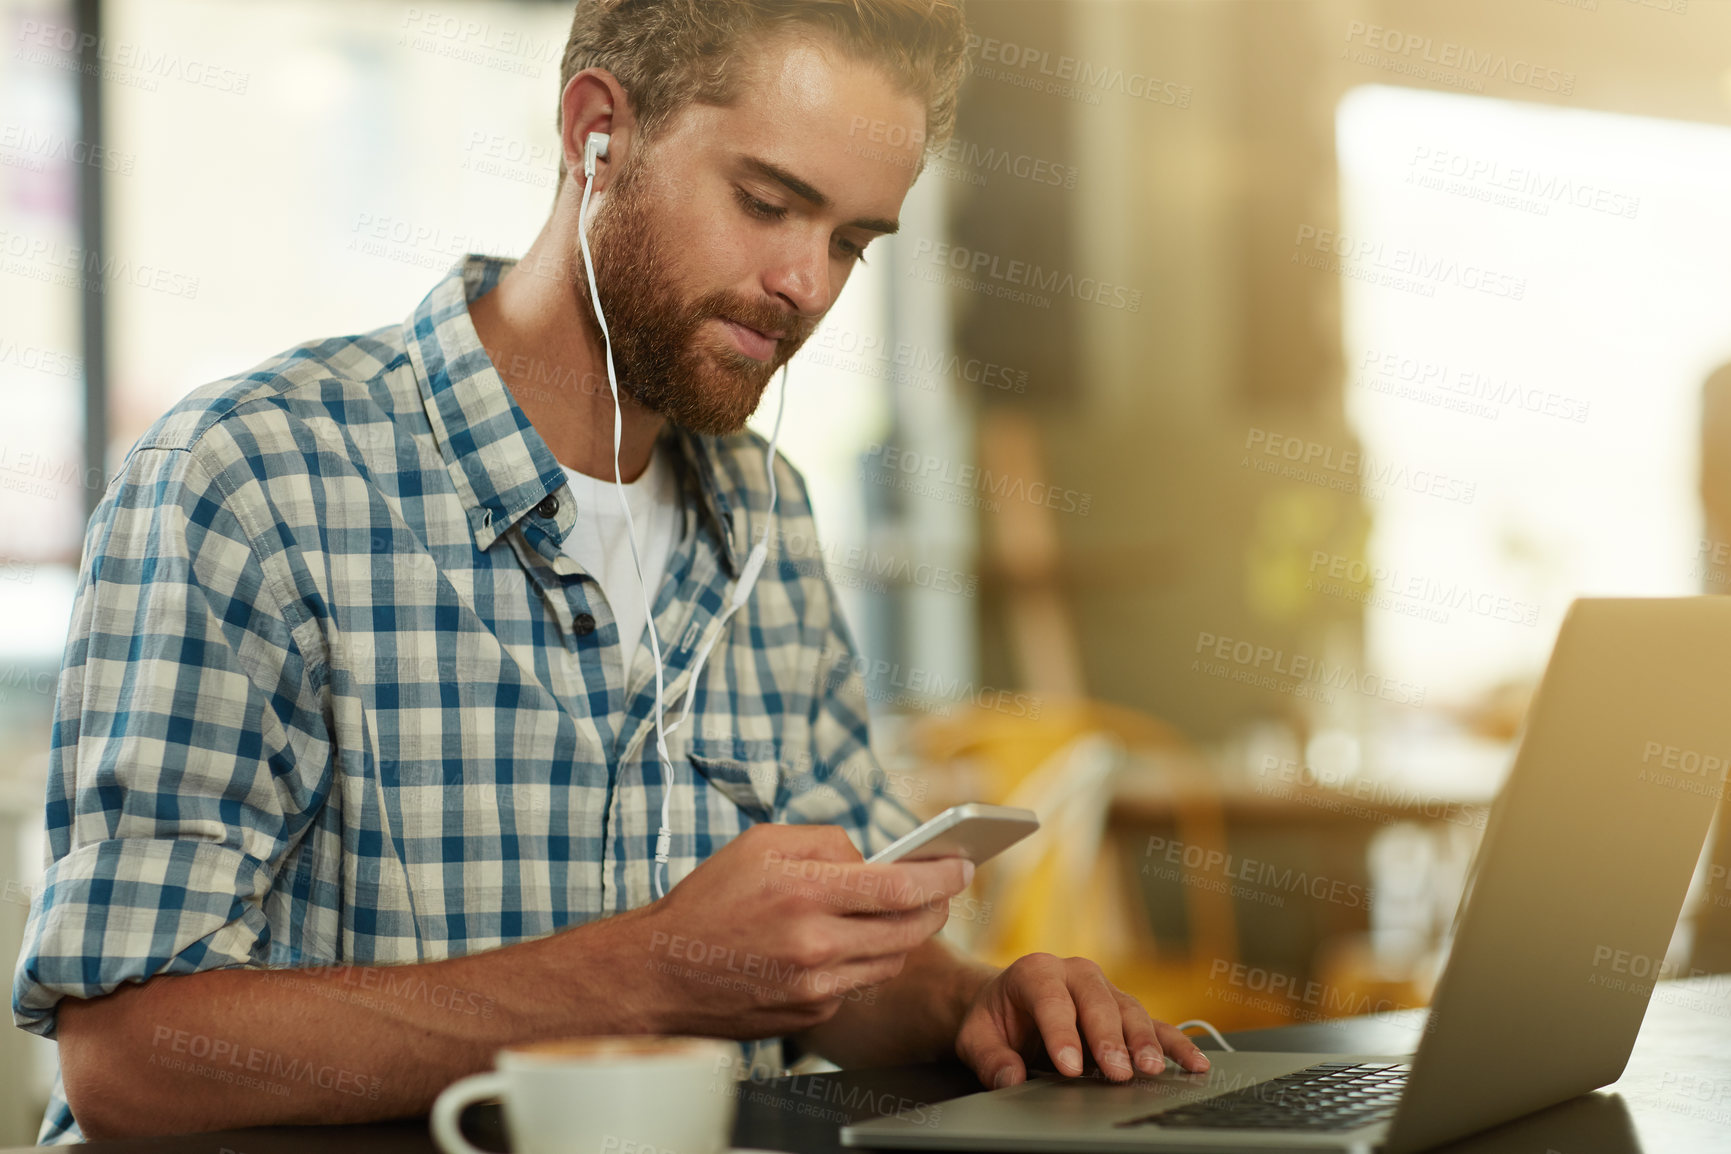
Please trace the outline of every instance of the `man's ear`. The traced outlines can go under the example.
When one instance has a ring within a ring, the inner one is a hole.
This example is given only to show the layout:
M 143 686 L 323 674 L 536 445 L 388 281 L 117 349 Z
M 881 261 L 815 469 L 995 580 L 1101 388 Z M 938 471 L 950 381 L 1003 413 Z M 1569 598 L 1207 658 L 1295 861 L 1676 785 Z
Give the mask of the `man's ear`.
M 591 68 L 575 74 L 562 92 L 560 129 L 562 157 L 567 176 L 580 196 L 584 181 L 584 149 L 591 133 L 603 133 L 610 138 L 605 156 L 597 161 L 595 191 L 604 190 L 627 156 L 634 137 L 636 122 L 627 94 L 612 73 L 600 68 Z

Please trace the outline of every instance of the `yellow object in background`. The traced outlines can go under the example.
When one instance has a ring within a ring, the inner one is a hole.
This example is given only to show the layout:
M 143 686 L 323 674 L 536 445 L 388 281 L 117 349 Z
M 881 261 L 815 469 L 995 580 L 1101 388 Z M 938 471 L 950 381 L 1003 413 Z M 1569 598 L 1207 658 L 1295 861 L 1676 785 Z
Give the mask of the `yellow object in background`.
M 963 799 L 1026 807 L 1039 814 L 1043 827 L 1023 843 L 979 871 L 971 917 L 952 918 L 948 933 L 981 958 L 1003 966 L 1032 951 L 1093 958 L 1116 985 L 1139 998 L 1158 1020 L 1204 1017 L 1226 1030 L 1286 1023 L 1293 1015 L 1284 998 L 1258 999 L 1249 1006 L 1221 998 L 1209 975 L 1239 962 L 1234 908 L 1230 896 L 1201 885 L 1182 885 L 1190 949 L 1183 955 L 1162 954 L 1148 924 L 1134 862 L 1110 834 L 1110 810 L 1119 776 L 1126 772 L 1157 775 L 1173 797 L 1178 836 L 1187 844 L 1224 852 L 1225 826 L 1215 777 L 1175 728 L 1153 717 L 1108 702 L 1075 701 L 1048 707 L 1039 718 L 1009 716 L 985 709 L 922 723 L 911 732 L 912 754 L 929 768 L 945 804 Z

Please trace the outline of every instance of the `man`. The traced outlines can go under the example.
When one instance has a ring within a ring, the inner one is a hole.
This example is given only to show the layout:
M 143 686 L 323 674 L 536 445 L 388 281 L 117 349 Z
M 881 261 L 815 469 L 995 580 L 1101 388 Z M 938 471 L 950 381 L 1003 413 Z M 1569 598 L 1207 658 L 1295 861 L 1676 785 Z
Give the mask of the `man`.
M 773 1068 L 781 1037 L 844 1064 L 885 1064 L 957 1054 L 989 1085 L 1012 1085 L 1042 1053 L 1075 1076 L 1088 1053 L 1110 1079 L 1207 1059 L 1084 961 L 1032 954 L 1001 972 L 961 956 L 934 937 L 972 870 L 958 860 L 868 867 L 861 859 L 914 824 L 886 795 L 870 751 L 854 645 L 824 576 L 771 562 L 723 633 L 721 616 L 770 509 L 762 439 L 741 430 L 772 376 L 825 315 L 872 238 L 890 232 L 921 159 L 949 131 L 966 49 L 960 10 L 949 0 L 582 0 L 565 55 L 559 111 L 564 174 L 549 221 L 521 262 L 466 256 L 402 325 L 299 346 L 238 377 L 195 390 L 140 438 L 92 519 L 58 702 L 47 811 L 51 863 L 27 931 L 13 995 L 19 1024 L 58 1037 L 62 1075 L 41 1136 L 48 1141 L 410 1116 L 509 1042 L 579 1034 L 661 1032 L 773 1040 L 758 1061 Z M 630 484 L 670 704 L 683 701 L 695 655 L 717 637 L 664 773 L 652 733 L 656 673 L 613 489 L 613 410 L 601 340 L 578 258 L 584 143 L 595 132 L 611 141 L 593 179 L 590 241 L 623 391 L 619 476 Z M 778 460 L 779 518 L 787 532 L 813 531 L 801 477 Z M 650 873 L 665 790 L 673 829 L 667 896 L 656 900 Z M 868 151 L 851 146 L 860 121 L 887 126 Z M 882 140 L 908 142 L 887 163 Z

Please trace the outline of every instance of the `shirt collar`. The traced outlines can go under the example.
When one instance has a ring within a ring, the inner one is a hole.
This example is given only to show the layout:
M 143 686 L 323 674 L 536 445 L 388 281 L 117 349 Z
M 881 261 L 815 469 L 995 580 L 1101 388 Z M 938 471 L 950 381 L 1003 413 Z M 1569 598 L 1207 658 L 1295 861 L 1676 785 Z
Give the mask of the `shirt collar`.
M 560 465 L 505 385 L 481 344 L 468 310 L 469 304 L 493 289 L 516 260 L 470 253 L 463 256 L 417 306 L 405 323 L 405 344 L 436 443 L 464 507 L 478 548 L 484 551 L 541 502 L 567 483 Z M 662 437 L 694 478 L 704 512 L 712 519 L 729 574 L 736 575 L 748 542 L 733 539 L 744 527 L 732 518 L 723 476 L 706 439 L 669 423 Z

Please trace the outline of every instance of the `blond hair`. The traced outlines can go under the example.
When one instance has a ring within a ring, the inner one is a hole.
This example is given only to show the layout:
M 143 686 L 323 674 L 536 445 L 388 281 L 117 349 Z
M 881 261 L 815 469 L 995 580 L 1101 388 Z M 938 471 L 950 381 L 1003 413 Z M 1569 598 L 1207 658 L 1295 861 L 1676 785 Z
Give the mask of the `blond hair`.
M 579 0 L 562 60 L 556 126 L 563 120 L 562 96 L 572 77 L 591 66 L 611 72 L 624 88 L 645 136 L 652 136 L 676 112 L 693 102 L 726 106 L 737 94 L 736 64 L 743 39 L 802 26 L 832 34 L 851 56 L 880 65 L 900 90 L 926 103 L 925 154 L 941 148 L 954 130 L 958 92 L 966 71 L 968 39 L 961 0 Z M 566 171 L 561 157 L 558 182 L 562 186 Z

